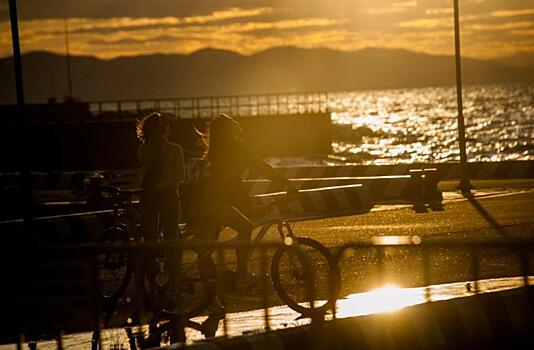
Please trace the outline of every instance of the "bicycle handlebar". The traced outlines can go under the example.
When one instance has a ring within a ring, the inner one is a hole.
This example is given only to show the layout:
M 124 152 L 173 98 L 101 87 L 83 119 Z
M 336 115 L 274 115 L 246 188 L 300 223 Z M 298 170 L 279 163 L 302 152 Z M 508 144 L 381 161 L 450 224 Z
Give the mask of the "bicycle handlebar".
M 123 201 L 126 200 L 131 201 L 132 196 L 141 192 L 141 190 L 132 190 L 134 191 L 127 190 L 123 190 L 116 186 L 110 185 L 102 185 L 101 187 L 103 192 L 106 192 L 110 194 L 114 199 Z

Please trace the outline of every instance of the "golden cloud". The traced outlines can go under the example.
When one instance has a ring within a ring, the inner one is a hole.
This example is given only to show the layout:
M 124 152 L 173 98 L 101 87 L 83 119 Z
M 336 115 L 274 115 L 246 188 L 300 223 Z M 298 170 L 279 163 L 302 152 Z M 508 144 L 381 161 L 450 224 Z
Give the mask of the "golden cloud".
M 172 26 L 198 24 L 202 24 L 232 19 L 236 19 L 259 16 L 271 13 L 273 10 L 267 7 L 246 10 L 238 8 L 233 8 L 223 11 L 216 11 L 208 15 L 187 17 L 137 18 L 126 17 L 104 18 L 97 19 L 91 18 L 69 18 L 68 23 L 69 31 L 73 32 L 82 31 L 88 31 L 101 29 L 126 30 L 132 28 L 155 26 Z M 20 28 L 21 35 L 40 35 L 50 32 L 54 33 L 63 32 L 64 24 L 64 19 L 53 18 L 55 19 L 23 20 L 19 22 Z M 0 22 L 0 29 L 2 33 L 9 28 L 9 22 Z
M 452 7 L 449 7 L 445 8 L 437 8 L 427 9 L 425 12 L 426 15 L 438 15 L 449 14 L 453 14 L 453 9 Z
M 272 47 L 290 45 L 308 48 L 324 47 L 339 50 L 350 51 L 368 47 L 402 48 L 432 54 L 453 54 L 453 20 L 450 12 L 439 8 L 427 10 L 426 14 L 444 15 L 434 18 L 422 18 L 399 22 L 396 27 L 409 30 L 350 30 L 342 25 L 349 23 L 347 19 L 307 17 L 264 22 L 255 17 L 272 13 L 272 8 L 262 7 L 248 10 L 234 8 L 205 15 L 188 17 L 136 18 L 125 17 L 104 19 L 74 18 L 69 19 L 71 52 L 76 55 L 92 55 L 106 59 L 122 56 L 143 55 L 159 53 L 188 53 L 208 47 L 230 50 L 244 54 L 253 54 Z M 483 14 L 462 16 L 462 53 L 467 56 L 480 57 L 495 57 L 523 50 L 534 50 L 521 36 L 532 36 L 532 23 L 527 21 L 490 24 L 475 22 L 481 18 L 500 18 L 531 14 L 526 10 L 488 12 Z M 21 20 L 22 51 L 47 50 L 61 54 L 65 52 L 63 28 L 63 19 Z M 0 35 L 0 56 L 11 55 L 10 27 L 8 22 L 0 22 L 0 32 L 7 35 Z M 418 5 L 415 1 L 398 2 L 391 9 L 407 9 Z M 492 34 L 492 40 L 481 36 L 486 31 L 500 31 L 499 38 Z M 226 21 L 232 19 L 242 19 L 238 21 Z
M 410 1 L 392 3 L 390 7 L 368 8 L 365 12 L 369 15 L 379 15 L 397 13 L 402 13 L 407 11 L 408 9 L 417 7 L 417 1 Z
M 530 29 L 532 30 L 513 30 L 509 32 L 509 34 L 517 36 L 534 36 L 534 29 Z
M 518 22 L 512 22 L 492 24 L 470 24 L 465 26 L 464 28 L 476 31 L 501 30 L 506 30 L 517 29 L 528 28 L 534 26 L 534 22 L 523 21 Z
M 453 26 L 453 21 L 452 17 L 441 17 L 437 18 L 424 18 L 406 21 L 397 22 L 397 26 L 401 28 L 424 29 L 450 28 Z
M 518 10 L 508 10 L 494 11 L 489 14 L 490 17 L 509 17 L 520 16 L 533 15 L 534 13 L 534 9 L 522 9 Z
M 396 25 L 401 28 L 427 29 L 446 28 L 452 27 L 452 16 L 445 16 L 447 17 L 427 18 L 422 18 L 400 22 Z M 519 16 L 534 15 L 534 9 L 521 9 L 519 10 L 508 10 L 494 11 L 475 15 L 473 14 L 460 16 L 460 21 L 466 22 L 484 19 L 514 17 Z M 426 15 L 446 14 L 453 15 L 453 8 L 433 8 L 425 11 Z M 484 30 L 484 24 L 475 24 L 481 28 L 475 30 Z M 487 27 L 490 31 L 493 25 L 487 25 Z

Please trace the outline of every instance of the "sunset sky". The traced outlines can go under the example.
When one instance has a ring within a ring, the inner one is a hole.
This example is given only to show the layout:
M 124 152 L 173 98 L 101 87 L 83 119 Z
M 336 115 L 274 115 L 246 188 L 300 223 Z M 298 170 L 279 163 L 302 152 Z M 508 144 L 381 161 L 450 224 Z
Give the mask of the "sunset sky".
M 157 54 L 190 53 L 207 47 L 230 50 L 249 55 L 277 46 L 294 46 L 306 48 L 327 48 L 350 51 L 366 47 L 402 48 L 432 54 L 453 54 L 453 27 L 452 0 L 238 0 L 18 0 L 18 8 L 22 52 L 47 51 L 65 54 L 64 18 L 68 18 L 68 23 L 71 53 L 75 55 L 88 55 L 106 59 L 122 56 Z M 532 0 L 460 0 L 460 8 L 462 31 L 462 55 L 485 59 L 511 55 L 520 52 L 534 52 L 534 4 Z M 0 0 L 0 57 L 10 56 L 12 51 L 7 0 Z

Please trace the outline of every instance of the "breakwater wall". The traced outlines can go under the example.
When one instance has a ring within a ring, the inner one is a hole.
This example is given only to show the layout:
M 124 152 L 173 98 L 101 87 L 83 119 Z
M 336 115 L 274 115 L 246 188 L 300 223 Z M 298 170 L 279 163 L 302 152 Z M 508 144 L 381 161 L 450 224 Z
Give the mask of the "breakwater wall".
M 31 117 L 26 125 L 25 145 L 27 150 L 26 162 L 33 171 L 58 171 L 104 169 L 120 169 L 135 168 L 139 166 L 136 157 L 136 149 L 139 143 L 135 135 L 136 121 L 135 117 L 124 118 L 98 117 L 88 115 L 78 118 L 71 118 L 39 120 L 36 116 Z M 312 112 L 298 114 L 243 116 L 235 118 L 242 124 L 244 131 L 243 140 L 261 156 L 289 156 L 313 154 L 330 154 L 332 138 L 330 114 L 326 112 Z M 172 118 L 170 140 L 183 146 L 186 158 L 198 155 L 202 148 L 199 142 L 199 137 L 194 128 L 205 131 L 209 118 Z M 19 163 L 20 156 L 18 130 L 15 118 L 8 118 L 8 131 L 0 141 L 0 156 L 2 160 L 0 171 L 15 171 L 20 168 Z

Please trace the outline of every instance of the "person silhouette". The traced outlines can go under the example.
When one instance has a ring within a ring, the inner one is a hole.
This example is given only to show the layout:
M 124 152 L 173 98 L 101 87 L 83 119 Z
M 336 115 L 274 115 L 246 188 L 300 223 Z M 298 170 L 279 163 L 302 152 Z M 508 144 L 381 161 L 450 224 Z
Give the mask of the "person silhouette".
M 202 205 L 202 211 L 209 221 L 214 222 L 222 226 L 234 229 L 237 233 L 237 242 L 249 244 L 254 226 L 250 218 L 255 210 L 251 199 L 248 194 L 241 177 L 245 170 L 252 170 L 269 179 L 280 184 L 290 192 L 296 192 L 295 188 L 290 181 L 275 169 L 256 155 L 241 139 L 243 129 L 237 121 L 225 114 L 221 114 L 212 120 L 209 126 L 207 135 L 208 143 L 205 157 L 209 164 L 209 175 L 205 178 L 198 195 Z M 247 288 L 254 284 L 254 276 L 248 273 L 248 257 L 250 248 L 243 247 L 236 250 L 237 264 L 236 284 L 238 288 Z M 218 237 L 210 237 L 216 240 Z
M 137 135 L 141 143 L 137 150 L 137 157 L 142 166 L 141 185 L 142 192 L 140 200 L 142 233 L 145 241 L 153 242 L 158 240 L 161 228 L 165 239 L 178 239 L 180 214 L 180 202 L 178 192 L 178 186 L 185 176 L 184 156 L 181 146 L 168 141 L 169 131 L 169 120 L 159 113 L 154 112 L 140 120 L 137 125 Z

